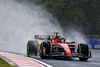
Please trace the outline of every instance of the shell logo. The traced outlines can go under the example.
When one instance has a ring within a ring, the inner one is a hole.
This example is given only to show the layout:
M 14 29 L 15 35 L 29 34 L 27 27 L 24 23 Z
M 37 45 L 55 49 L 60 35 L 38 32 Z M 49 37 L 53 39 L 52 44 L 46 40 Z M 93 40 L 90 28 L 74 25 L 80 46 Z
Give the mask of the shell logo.
M 100 42 L 100 38 L 97 42 L 97 44 Z
M 90 39 L 87 39 L 87 41 L 90 45 Z

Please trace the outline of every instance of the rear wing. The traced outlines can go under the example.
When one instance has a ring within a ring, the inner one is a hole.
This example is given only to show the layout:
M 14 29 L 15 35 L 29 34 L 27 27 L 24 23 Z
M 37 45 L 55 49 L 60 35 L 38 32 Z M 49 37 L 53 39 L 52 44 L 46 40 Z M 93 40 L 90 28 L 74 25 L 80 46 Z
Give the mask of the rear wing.
M 46 39 L 50 39 L 54 38 L 54 35 L 35 35 L 35 39 L 46 40 Z

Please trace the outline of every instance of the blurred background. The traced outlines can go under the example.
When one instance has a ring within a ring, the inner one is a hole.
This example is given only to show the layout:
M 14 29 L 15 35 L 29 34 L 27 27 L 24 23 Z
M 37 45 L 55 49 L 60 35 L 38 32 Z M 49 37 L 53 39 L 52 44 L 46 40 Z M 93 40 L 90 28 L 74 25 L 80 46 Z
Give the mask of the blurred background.
M 90 46 L 90 48 L 94 48 L 96 46 L 94 46 L 96 43 L 97 46 L 96 47 L 100 46 L 100 45 L 98 45 L 100 42 L 99 43 L 100 33 L 100 5 L 100 0 L 0 0 L 0 50 L 4 50 L 16 52 L 21 53 L 25 53 L 26 55 L 26 50 L 27 42 L 30 40 L 34 40 L 34 36 L 37 35 L 53 35 L 54 32 L 60 32 L 61 36 L 66 38 L 67 43 L 68 42 L 75 41 L 77 46 L 80 43 L 88 43 Z M 87 38 L 99 38 L 94 41 L 96 42 L 94 43 L 90 42 L 93 40 L 89 39 L 84 39 Z

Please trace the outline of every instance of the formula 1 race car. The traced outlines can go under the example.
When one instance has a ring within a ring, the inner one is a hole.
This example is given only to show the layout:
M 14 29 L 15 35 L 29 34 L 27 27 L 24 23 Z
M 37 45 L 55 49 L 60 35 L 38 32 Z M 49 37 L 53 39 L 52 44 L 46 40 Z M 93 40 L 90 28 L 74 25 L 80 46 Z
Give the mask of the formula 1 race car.
M 27 46 L 27 56 L 30 57 L 31 55 L 35 55 L 39 54 L 41 58 L 42 59 L 46 58 L 49 57 L 47 58 L 52 57 L 78 57 L 79 59 L 79 60 L 83 61 L 87 61 L 89 57 L 90 59 L 91 57 L 91 51 L 89 49 L 87 44 L 78 44 L 78 46 L 77 48 L 75 44 L 74 43 L 76 42 L 65 42 L 65 38 L 63 38 L 59 35 L 58 34 L 60 33 L 54 33 L 57 35 L 35 35 L 35 41 L 28 41 Z M 38 44 L 38 43 L 37 39 L 44 40 L 41 44 Z

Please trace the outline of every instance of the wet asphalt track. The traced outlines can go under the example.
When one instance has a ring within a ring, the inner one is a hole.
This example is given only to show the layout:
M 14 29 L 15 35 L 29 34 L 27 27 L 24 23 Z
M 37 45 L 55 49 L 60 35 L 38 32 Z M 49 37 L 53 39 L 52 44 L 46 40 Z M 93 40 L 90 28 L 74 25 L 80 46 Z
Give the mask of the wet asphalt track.
M 36 59 L 42 61 L 51 65 L 54 67 L 100 67 L 100 50 L 91 50 L 92 52 L 92 58 L 88 58 L 90 59 L 87 61 L 79 61 L 79 59 L 77 58 L 63 59 L 42 59 L 38 56 L 31 57 Z M 21 55 L 26 56 L 25 54 L 14 53 L 17 54 Z M 9 52 L 12 53 L 14 52 Z
M 87 61 L 79 61 L 79 59 L 78 58 L 64 59 L 40 59 L 40 57 L 34 57 L 34 58 L 47 63 L 53 66 L 54 67 L 100 67 L 100 50 L 91 50 L 92 52 L 92 58 L 88 58 L 90 59 Z

